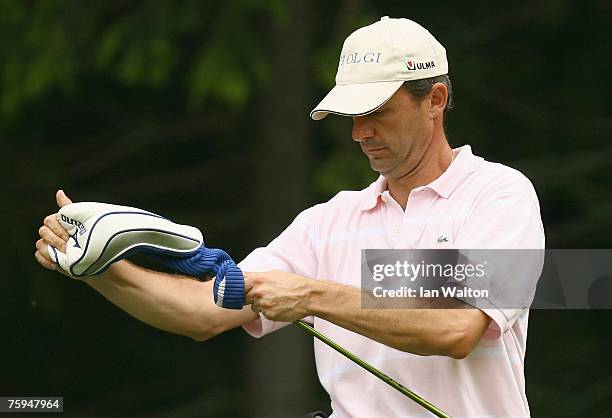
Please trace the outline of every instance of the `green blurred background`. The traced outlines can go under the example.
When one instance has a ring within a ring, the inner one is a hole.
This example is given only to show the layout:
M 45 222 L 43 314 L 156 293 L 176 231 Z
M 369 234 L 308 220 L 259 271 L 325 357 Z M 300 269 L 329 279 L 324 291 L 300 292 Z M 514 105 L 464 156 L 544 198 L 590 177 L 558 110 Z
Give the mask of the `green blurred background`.
M 0 0 L 0 139 L 4 241 L 0 253 L 0 396 L 64 396 L 66 416 L 187 417 L 293 417 L 312 409 L 329 409 L 329 401 L 316 379 L 311 338 L 291 327 L 257 341 L 239 329 L 202 343 L 152 329 L 120 311 L 87 286 L 41 268 L 33 259 L 37 230 L 46 215 L 55 212 L 54 191 L 62 187 L 74 201 L 95 200 L 142 207 L 203 229 L 210 245 L 228 249 L 238 260 L 279 233 L 301 209 L 331 197 L 340 189 L 361 189 L 376 178 L 350 135 L 350 120 L 336 117 L 313 123 L 307 115 L 332 85 L 342 41 L 353 30 L 384 15 L 412 18 L 427 27 L 447 48 L 456 104 L 448 119 L 449 140 L 454 147 L 470 143 L 475 153 L 522 170 L 533 182 L 539 195 L 549 248 L 612 248 L 612 218 L 610 54 L 612 3 L 605 1 L 442 2 L 233 0 L 229 1 L 118 1 Z M 530 317 L 526 370 L 528 396 L 534 417 L 612 417 L 611 311 L 533 311 Z

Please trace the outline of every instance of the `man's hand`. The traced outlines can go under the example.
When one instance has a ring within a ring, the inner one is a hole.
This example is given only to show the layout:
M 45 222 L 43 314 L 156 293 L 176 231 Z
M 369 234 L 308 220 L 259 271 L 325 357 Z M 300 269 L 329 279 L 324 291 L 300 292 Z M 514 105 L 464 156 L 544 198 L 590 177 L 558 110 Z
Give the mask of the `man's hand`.
M 267 319 L 275 321 L 290 322 L 303 318 L 310 315 L 307 308 L 310 296 L 315 289 L 316 281 L 294 274 L 281 271 L 257 272 L 244 273 L 245 281 L 245 297 L 246 303 L 251 305 L 253 311 L 262 313 Z
M 66 252 L 66 243 L 69 238 L 68 232 L 63 228 L 57 219 L 56 213 L 47 216 L 44 220 L 42 225 L 38 231 L 41 238 L 36 243 L 36 248 L 35 257 L 39 264 L 48 269 L 52 270 L 56 270 L 64 274 L 67 274 L 49 257 L 48 246 L 51 245 L 63 252 Z M 56 194 L 56 201 L 59 208 L 60 208 L 73 202 L 60 189 Z

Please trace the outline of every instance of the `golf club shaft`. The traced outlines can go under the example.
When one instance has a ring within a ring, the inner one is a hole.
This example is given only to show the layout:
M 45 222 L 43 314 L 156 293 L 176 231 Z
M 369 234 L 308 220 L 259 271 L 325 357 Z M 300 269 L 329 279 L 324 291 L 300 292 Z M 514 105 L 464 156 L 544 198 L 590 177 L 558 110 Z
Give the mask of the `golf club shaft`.
M 402 385 L 398 382 L 391 378 L 381 371 L 358 357 L 354 354 L 340 346 L 332 340 L 327 337 L 316 330 L 311 326 L 302 320 L 298 320 L 293 323 L 302 328 L 315 337 L 357 364 L 377 377 L 403 394 L 419 404 L 435 415 L 442 418 L 452 418 L 447 414 L 423 398 Z

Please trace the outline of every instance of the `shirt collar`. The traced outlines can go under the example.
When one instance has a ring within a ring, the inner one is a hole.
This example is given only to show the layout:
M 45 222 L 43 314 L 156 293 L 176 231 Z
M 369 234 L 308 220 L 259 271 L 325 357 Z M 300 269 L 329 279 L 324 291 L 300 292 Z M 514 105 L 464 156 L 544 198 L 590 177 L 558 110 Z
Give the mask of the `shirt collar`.
M 366 211 L 372 209 L 377 205 L 379 197 L 387 188 L 387 181 L 385 177 L 381 175 L 377 180 L 365 189 L 361 191 L 361 210 Z
M 423 188 L 430 188 L 443 198 L 448 198 L 461 183 L 472 173 L 479 167 L 484 158 L 473 155 L 470 145 L 465 145 L 454 150 L 455 156 L 454 160 L 444 173 Z M 379 175 L 379 178 L 367 188 L 362 190 L 361 207 L 363 211 L 372 209 L 377 205 L 379 197 L 387 188 L 387 181 L 385 177 Z

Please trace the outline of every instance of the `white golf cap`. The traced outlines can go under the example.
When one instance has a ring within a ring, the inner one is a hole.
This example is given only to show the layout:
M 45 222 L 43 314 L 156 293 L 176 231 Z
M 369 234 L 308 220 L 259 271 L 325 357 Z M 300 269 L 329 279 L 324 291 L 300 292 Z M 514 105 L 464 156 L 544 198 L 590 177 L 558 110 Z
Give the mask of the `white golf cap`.
M 347 116 L 356 116 L 365 115 L 374 111 L 386 103 L 405 81 L 422 79 L 448 74 L 448 65 L 445 48 L 424 28 L 417 23 L 408 19 L 397 19 L 384 16 L 379 21 L 356 30 L 345 40 L 340 57 L 335 86 L 319 104 L 309 113 L 312 119 L 319 120 L 331 113 Z

